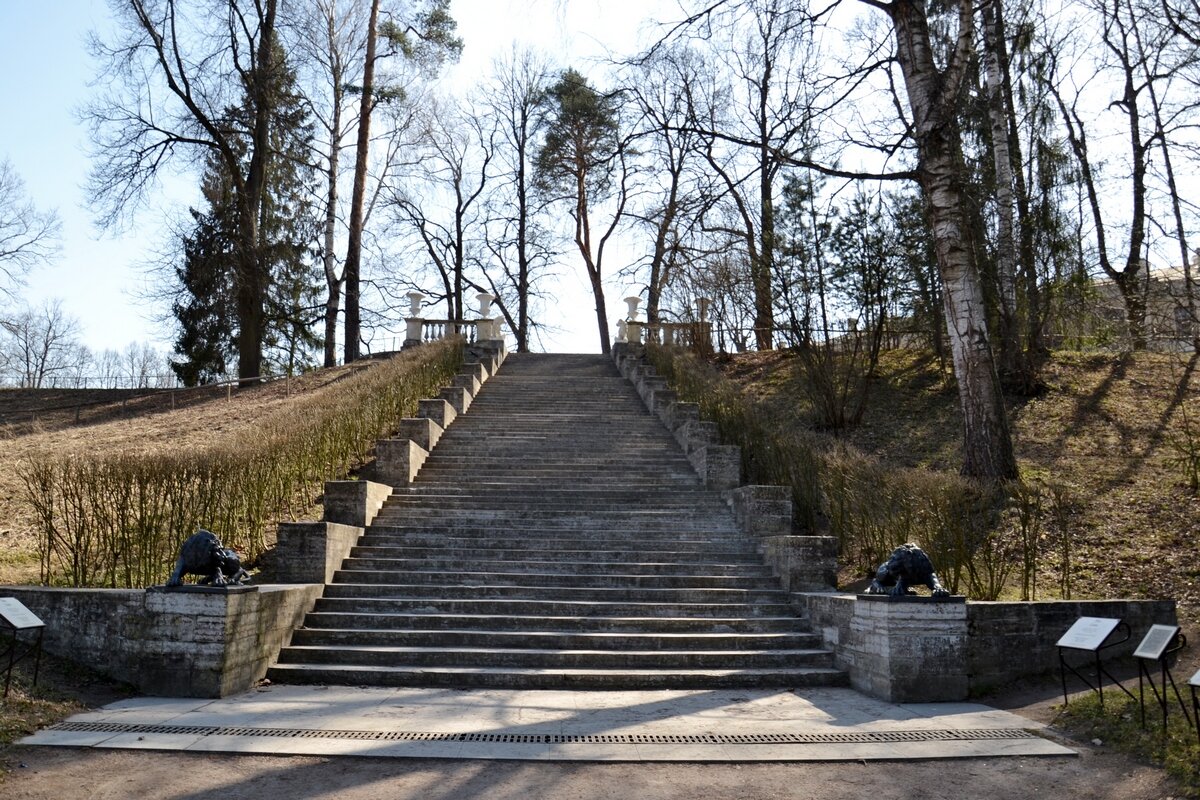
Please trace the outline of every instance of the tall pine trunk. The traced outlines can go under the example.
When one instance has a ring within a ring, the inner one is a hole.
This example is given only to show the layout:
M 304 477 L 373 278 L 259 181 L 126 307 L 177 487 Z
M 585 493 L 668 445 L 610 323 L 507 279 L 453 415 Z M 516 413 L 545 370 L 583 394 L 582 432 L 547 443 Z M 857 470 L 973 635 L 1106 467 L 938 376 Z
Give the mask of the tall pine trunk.
M 349 226 L 347 255 L 343 275 L 345 298 L 344 359 L 347 364 L 360 357 L 360 273 L 366 182 L 370 140 L 370 118 L 373 105 L 373 89 L 376 54 L 377 26 L 380 0 L 372 0 L 368 26 L 359 119 L 354 176 Z

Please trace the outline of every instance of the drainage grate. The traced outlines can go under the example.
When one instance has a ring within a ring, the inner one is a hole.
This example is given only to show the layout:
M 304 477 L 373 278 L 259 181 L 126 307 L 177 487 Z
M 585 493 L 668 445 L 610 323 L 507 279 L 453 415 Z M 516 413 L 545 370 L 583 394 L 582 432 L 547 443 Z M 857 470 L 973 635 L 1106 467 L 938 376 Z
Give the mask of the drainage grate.
M 841 733 L 778 733 L 751 735 L 704 734 L 698 735 L 672 734 L 517 734 L 495 733 L 444 733 L 393 731 L 320 730 L 312 729 L 129 724 L 98 722 L 63 722 L 50 727 L 49 731 L 211 736 L 228 736 L 393 741 L 463 742 L 511 744 L 615 744 L 638 745 L 706 745 L 853 744 L 1037 739 L 1035 732 L 1019 729 L 918 730 Z

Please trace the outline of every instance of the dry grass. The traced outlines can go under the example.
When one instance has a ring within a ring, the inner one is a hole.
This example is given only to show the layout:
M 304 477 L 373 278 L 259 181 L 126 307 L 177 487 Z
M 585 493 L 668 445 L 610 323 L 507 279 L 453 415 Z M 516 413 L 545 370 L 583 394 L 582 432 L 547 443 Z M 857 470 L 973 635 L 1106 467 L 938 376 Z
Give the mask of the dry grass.
M 1200 500 L 1191 491 L 1172 442 L 1185 425 L 1185 409 L 1200 433 L 1200 380 L 1196 358 L 1169 354 L 1057 353 L 1043 375 L 1049 389 L 1040 397 L 1009 404 L 1016 450 L 1023 477 L 1064 484 L 1074 500 L 1070 521 L 1075 543 L 1075 595 L 1082 596 L 1174 597 L 1190 618 L 1200 613 Z M 847 442 L 892 464 L 955 472 L 961 460 L 960 425 L 956 390 L 933 359 L 914 352 L 885 353 L 863 424 L 844 435 Z M 798 363 L 785 352 L 744 354 L 724 361 L 721 369 L 770 406 L 783 424 L 810 427 L 813 418 L 795 384 L 802 379 Z M 1038 590 L 1052 589 L 1048 577 Z

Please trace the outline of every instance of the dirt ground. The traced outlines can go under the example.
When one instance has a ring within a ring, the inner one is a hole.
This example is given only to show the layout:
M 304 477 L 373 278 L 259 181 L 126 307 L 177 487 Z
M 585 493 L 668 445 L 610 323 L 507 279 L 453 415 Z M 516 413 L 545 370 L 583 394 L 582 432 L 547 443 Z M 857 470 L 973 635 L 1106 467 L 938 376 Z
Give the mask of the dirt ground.
M 1187 796 L 1159 768 L 1133 760 L 1104 746 L 1075 740 L 1054 729 L 1053 738 L 1080 752 L 1077 758 L 1009 758 L 908 762 L 767 764 L 557 763 L 317 757 L 245 756 L 14 746 L 0 757 L 9 774 L 0 778 L 0 798 L 7 800 L 123 800 L 146 797 L 174 800 L 287 798 L 291 800 L 458 800 L 462 799 L 649 800 L 736 800 L 920 798 L 924 800 L 1020 799 L 1162 800 Z M 981 701 L 1052 725 L 1062 699 L 1057 675 L 1013 685 Z M 98 706 L 123 696 L 123 689 L 100 682 L 87 685 L 80 698 L 86 706 Z M 1200 659 L 1194 653 L 1174 671 L 1189 676 Z
M 968 798 L 1082 798 L 1122 800 L 1159 800 L 1176 796 L 1160 771 L 1129 763 L 1120 757 L 1088 749 L 1075 759 L 988 759 L 936 762 L 793 764 L 599 764 L 227 756 L 40 748 L 21 752 L 24 765 L 0 785 L 0 795 L 11 800 L 120 799 L 151 797 L 171 800 L 291 798 L 295 800 L 461 799 L 522 800 L 553 797 L 557 800 L 735 798 L 739 800 L 905 798 L 964 800 Z

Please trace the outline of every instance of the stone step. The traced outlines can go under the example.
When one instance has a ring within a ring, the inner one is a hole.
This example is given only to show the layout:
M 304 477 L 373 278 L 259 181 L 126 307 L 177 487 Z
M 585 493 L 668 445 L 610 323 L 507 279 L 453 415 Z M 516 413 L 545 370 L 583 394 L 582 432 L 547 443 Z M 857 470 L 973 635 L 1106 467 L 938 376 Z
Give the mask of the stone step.
M 632 497 L 617 501 L 583 495 L 573 498 L 569 496 L 549 494 L 530 499 L 508 498 L 494 495 L 429 497 L 411 496 L 392 497 L 385 503 L 381 512 L 389 512 L 388 516 L 401 513 L 420 512 L 466 515 L 476 512 L 489 515 L 499 512 L 522 515 L 555 513 L 576 515 L 583 514 L 615 518 L 622 515 L 639 516 L 668 514 L 701 518 L 721 513 L 724 509 L 716 500 L 692 502 L 686 498 L 666 500 Z
M 331 629 L 454 630 L 471 630 L 489 632 L 512 632 L 518 635 L 525 635 L 531 632 L 571 632 L 642 633 L 652 631 L 659 634 L 684 633 L 694 634 L 800 632 L 808 632 L 807 620 L 794 616 L 665 617 L 625 616 L 545 616 L 433 613 L 379 613 L 317 610 L 307 614 L 305 624 L 315 628 Z
M 608 358 L 597 356 L 536 356 L 515 353 L 446 430 L 411 485 L 396 488 L 269 673 L 272 681 L 397 686 L 628 689 L 846 685 L 846 673 L 832 668 L 832 657 L 763 564 L 757 541 L 742 534 L 723 495 L 708 491 L 682 450 Z
M 553 525 L 568 529 L 584 528 L 591 529 L 625 528 L 635 530 L 658 526 L 677 526 L 691 530 L 717 530 L 734 531 L 730 520 L 713 519 L 713 514 L 691 513 L 679 508 L 646 507 L 621 510 L 590 510 L 586 515 L 576 514 L 564 507 L 475 509 L 465 508 L 431 508 L 427 506 L 401 506 L 385 504 L 376 518 L 383 525 L 391 524 L 393 520 L 403 524 L 415 524 L 426 520 L 446 525 L 474 521 L 478 524 L 537 522 L 543 527 Z
M 486 598 L 475 596 L 464 598 L 438 597 L 417 593 L 409 597 L 385 597 L 344 593 L 330 594 L 316 601 L 315 610 L 322 612 L 365 613 L 417 613 L 567 617 L 687 617 L 706 619 L 736 616 L 752 618 L 763 617 L 774 618 L 793 614 L 791 607 L 783 602 L 688 602 L 680 600 L 662 600 L 639 602 L 626 598 L 611 599 L 607 601 L 555 598 Z
M 606 652 L 618 651 L 651 652 L 670 651 L 683 652 L 694 651 L 721 652 L 731 650 L 811 652 L 819 648 L 821 638 L 811 633 L 784 632 L 750 633 L 674 633 L 657 631 L 615 632 L 509 630 L 505 631 L 461 629 L 410 630 L 358 628 L 320 628 L 310 619 L 293 634 L 291 646 L 317 648 L 362 647 L 437 648 L 491 650 L 577 651 Z
M 389 573 L 353 573 L 342 570 L 337 572 L 334 582 L 326 587 L 326 597 L 365 597 L 382 599 L 424 597 L 451 599 L 481 599 L 548 600 L 556 602 L 659 602 L 667 604 L 725 604 L 786 603 L 787 594 L 779 589 L 703 588 L 665 588 L 618 586 L 577 586 L 484 584 L 410 583 L 388 582 L 396 579 Z M 372 577 L 379 577 L 379 583 L 366 582 Z M 351 578 L 360 581 L 355 583 L 343 582 Z
M 624 565 L 618 565 L 619 572 L 606 573 L 595 571 L 523 571 L 508 569 L 501 571 L 472 571 L 465 569 L 439 570 L 435 568 L 392 568 L 387 562 L 350 558 L 334 575 L 338 583 L 413 585 L 553 588 L 566 587 L 573 589 L 663 590 L 670 589 L 694 590 L 711 589 L 731 589 L 756 590 L 764 584 L 768 575 L 663 574 L 631 574 L 624 569 Z
M 599 486 L 589 485 L 570 487 L 542 486 L 533 498 L 527 488 L 515 488 L 501 484 L 478 483 L 473 481 L 467 486 L 432 485 L 422 482 L 394 490 L 388 501 L 414 500 L 424 502 L 442 502 L 451 500 L 480 499 L 520 502 L 529 502 L 533 500 L 561 500 L 607 502 L 666 502 L 691 505 L 718 513 L 729 506 L 724 499 L 698 486 L 681 487 L 629 486 Z
M 660 509 L 691 508 L 696 514 L 720 515 L 729 508 L 723 499 L 690 487 L 675 490 L 649 489 L 584 488 L 571 490 L 551 487 L 545 487 L 535 492 L 504 490 L 485 490 L 479 489 L 448 492 L 441 488 L 427 487 L 418 484 L 392 494 L 385 503 L 385 507 L 431 506 L 435 509 L 472 503 L 486 503 L 521 509 L 539 505 L 578 507 L 583 504 L 594 506 L 607 513 L 645 512 Z
M 490 526 L 464 524 L 436 526 L 432 523 L 414 524 L 373 524 L 357 543 L 366 546 L 404 546 L 438 547 L 443 545 L 460 548 L 479 547 L 506 549 L 554 550 L 566 549 L 633 550 L 640 544 L 652 550 L 685 550 L 693 552 L 730 552 L 757 553 L 756 543 L 737 538 L 732 531 L 691 531 L 675 533 L 669 529 L 655 530 L 648 527 L 640 530 L 624 529 L 600 533 L 585 529 L 558 527 L 515 527 L 499 530 Z
M 370 666 L 405 667 L 417 666 L 492 667 L 496 666 L 541 669 L 748 669 L 813 667 L 831 667 L 832 660 L 830 651 L 815 649 L 726 650 L 573 650 L 520 648 L 426 647 L 341 645 L 334 647 L 308 646 L 289 646 L 282 649 L 278 663 L 351 664 Z
M 344 569 L 388 570 L 398 572 L 418 570 L 423 571 L 457 571 L 465 573 L 517 572 L 523 574 L 560 574 L 571 576 L 594 574 L 643 576 L 658 575 L 684 576 L 695 575 L 742 577 L 762 581 L 771 577 L 771 573 L 763 564 L 747 563 L 712 563 L 705 561 L 656 561 L 642 562 L 626 559 L 601 560 L 583 558 L 588 554 L 577 551 L 553 558 L 529 559 L 526 553 L 514 553 L 506 558 L 487 558 L 480 554 L 464 550 L 465 556 L 451 556 L 435 549 L 425 549 L 422 555 L 387 553 L 385 548 L 370 548 L 356 547 L 343 564 Z
M 693 490 L 702 487 L 696 474 L 649 474 L 634 481 L 626 474 L 592 474 L 587 477 L 586 484 L 552 469 L 541 468 L 514 473 L 499 468 L 487 469 L 482 466 L 473 469 L 467 479 L 470 486 L 482 491 L 494 491 L 529 492 L 530 488 L 564 491 L 600 489 L 626 489 L 633 486 L 642 491 L 670 491 L 676 489 Z M 422 467 L 417 481 L 411 488 L 434 489 L 461 489 L 464 476 L 456 470 L 432 470 Z
M 674 669 L 606 670 L 582 669 L 566 670 L 526 669 L 491 667 L 418 667 L 329 666 L 305 664 L 280 665 L 269 669 L 268 678 L 274 682 L 344 685 L 536 689 L 632 690 L 766 688 L 782 687 L 797 688 L 848 685 L 848 675 L 844 671 L 828 668 L 786 669 Z

